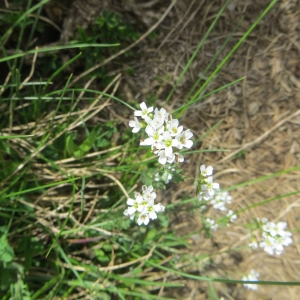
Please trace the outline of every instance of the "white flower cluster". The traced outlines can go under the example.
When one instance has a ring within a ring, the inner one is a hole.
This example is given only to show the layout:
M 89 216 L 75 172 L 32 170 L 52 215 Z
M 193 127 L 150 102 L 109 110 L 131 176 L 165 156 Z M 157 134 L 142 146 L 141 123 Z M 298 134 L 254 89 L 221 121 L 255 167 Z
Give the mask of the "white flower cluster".
M 258 281 L 259 273 L 252 269 L 251 269 L 250 273 L 246 276 L 243 276 L 242 280 L 245 281 Z M 257 284 L 252 284 L 247 283 L 243 284 L 245 287 L 251 290 L 257 290 L 258 286 Z
M 144 224 L 147 225 L 151 219 L 153 220 L 157 218 L 157 212 L 163 212 L 166 208 L 160 203 L 154 204 L 155 197 L 156 199 L 156 194 L 153 190 L 152 186 L 148 187 L 144 185 L 142 187 L 142 194 L 136 192 L 134 193 L 135 199 L 128 198 L 127 201 L 128 208 L 124 212 L 124 216 L 129 216 L 132 221 L 137 213 L 139 214 L 137 220 L 138 225 Z
M 213 220 L 209 218 L 206 218 L 205 222 L 206 224 L 205 223 L 206 227 L 207 227 L 211 230 L 214 231 L 218 228 L 218 224 Z
M 198 181 L 198 186 L 201 190 L 198 195 L 198 199 L 201 200 L 203 199 L 207 201 L 211 200 L 215 193 L 216 192 L 214 191 L 219 189 L 219 184 L 213 182 L 213 178 L 212 175 L 213 171 L 213 167 L 211 166 L 205 167 L 205 165 L 201 165 L 200 168 L 200 177 Z
M 143 127 L 148 136 L 145 140 L 140 142 L 140 145 L 147 146 L 151 146 L 152 151 L 159 156 L 158 162 L 163 165 L 167 163 L 180 162 L 184 162 L 184 156 L 177 151 L 186 148 L 191 148 L 193 144 L 193 140 L 190 140 L 193 135 L 189 129 L 184 131 L 183 126 L 179 126 L 179 122 L 177 119 L 173 119 L 171 115 L 163 108 L 160 109 L 151 107 L 148 108 L 144 102 L 140 104 L 141 110 L 137 110 L 134 112 L 135 118 L 129 122 L 129 126 L 133 128 L 131 132 L 138 133 Z M 137 117 L 142 117 L 140 122 Z
M 284 249 L 284 246 L 289 246 L 293 241 L 291 237 L 292 233 L 284 230 L 288 224 L 285 222 L 278 222 L 277 224 L 274 222 L 268 222 L 268 219 L 264 218 L 260 221 L 263 223 L 262 228 L 263 233 L 262 234 L 262 241 L 258 243 L 256 241 L 252 241 L 249 245 L 252 249 L 258 248 L 259 245 L 265 251 L 271 255 L 278 254 L 276 255 L 281 255 Z
M 199 201 L 205 200 L 208 204 L 208 201 L 215 209 L 223 211 L 227 211 L 226 204 L 231 204 L 232 198 L 227 191 L 220 191 L 219 188 L 220 188 L 218 183 L 214 183 L 212 175 L 213 171 L 213 167 L 211 166 L 205 167 L 205 165 L 200 165 L 200 171 L 199 180 L 196 182 L 197 186 L 197 192 L 199 192 L 198 197 Z M 219 226 L 212 220 L 208 218 L 206 220 L 206 226 L 212 230 L 216 230 Z M 230 222 L 232 222 L 237 219 L 237 215 L 231 210 L 228 210 L 227 216 Z M 206 205 L 202 205 L 200 211 L 202 212 L 206 209 Z
M 154 178 L 155 181 L 157 182 L 162 181 L 166 184 L 168 184 L 173 177 L 172 173 L 175 171 L 175 168 L 173 168 L 170 166 L 165 166 L 163 170 L 163 172 L 160 176 L 159 172 L 155 173 Z
M 218 210 L 225 211 L 227 211 L 227 207 L 224 205 L 229 204 L 231 204 L 232 198 L 228 193 L 227 191 L 217 191 L 214 196 L 210 202 L 213 207 Z

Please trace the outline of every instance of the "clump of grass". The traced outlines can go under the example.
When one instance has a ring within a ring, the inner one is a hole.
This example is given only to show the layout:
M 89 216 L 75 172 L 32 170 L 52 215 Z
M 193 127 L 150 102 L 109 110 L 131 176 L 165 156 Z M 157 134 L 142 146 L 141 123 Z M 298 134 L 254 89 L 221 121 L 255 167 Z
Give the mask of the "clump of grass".
M 127 111 L 127 115 L 132 119 L 139 109 L 138 103 L 129 104 L 116 96 L 120 80 L 119 75 L 107 81 L 101 92 L 91 88 L 94 77 L 81 87 L 69 88 L 72 76 L 67 79 L 61 87 L 55 80 L 67 67 L 79 58 L 79 52 L 69 62 L 48 74 L 43 82 L 34 77 L 38 52 L 58 51 L 71 47 L 77 48 L 94 47 L 95 53 L 103 47 L 112 47 L 121 37 L 124 24 L 110 13 L 97 20 L 96 25 L 106 26 L 102 33 L 113 39 L 106 44 L 98 44 L 96 32 L 90 39 L 80 30 L 82 43 L 43 49 L 31 50 L 28 43 L 25 51 L 21 52 L 25 28 L 35 28 L 27 19 L 29 13 L 41 10 L 44 0 L 14 18 L 10 27 L 1 37 L 2 53 L 1 63 L 6 63 L 8 73 L 1 87 L 0 152 L 0 197 L 1 201 L 0 220 L 0 294 L 3 299 L 79 299 L 87 296 L 96 299 L 171 299 L 160 295 L 165 291 L 184 286 L 177 279 L 186 278 L 208 282 L 210 299 L 217 299 L 212 282 L 255 285 L 265 284 L 298 285 L 293 282 L 247 281 L 224 278 L 212 278 L 205 275 L 205 265 L 210 258 L 210 254 L 193 255 L 186 251 L 189 247 L 188 238 L 201 232 L 208 236 L 219 227 L 226 227 L 233 217 L 249 210 L 251 206 L 222 216 L 216 220 L 208 219 L 204 212 L 207 206 L 211 204 L 217 209 L 226 210 L 225 203 L 230 202 L 226 193 L 216 199 L 212 182 L 207 179 L 212 173 L 212 167 L 201 167 L 199 178 L 189 178 L 185 176 L 184 169 L 170 161 L 170 167 L 162 167 L 164 160 L 158 161 L 156 154 L 140 146 L 137 136 L 132 133 L 127 123 L 119 120 L 112 107 L 117 104 Z M 195 197 L 188 196 L 175 203 L 169 203 L 166 197 L 160 197 L 166 212 L 159 213 L 147 226 L 136 226 L 124 213 L 129 198 L 144 185 L 143 195 L 135 194 L 136 199 L 146 195 L 150 186 L 154 187 L 157 193 L 162 189 L 165 196 L 170 192 L 168 181 L 176 183 L 186 180 L 196 181 Z M 205 90 L 214 77 L 262 18 L 277 1 L 273 1 L 201 86 L 196 83 L 188 100 L 177 109 L 170 113 L 179 118 L 188 107 L 210 95 L 235 84 L 239 79 L 204 95 Z M 199 208 L 203 216 L 203 228 L 190 231 L 188 235 L 178 236 L 173 226 L 172 215 L 182 210 L 200 214 Z M 17 27 L 20 33 L 14 54 L 7 53 L 5 46 L 10 35 Z M 208 35 L 222 13 L 221 9 L 207 34 L 199 44 L 175 86 L 179 84 Z M 226 188 L 228 191 L 290 172 L 295 169 L 291 169 Z M 22 59 L 33 53 L 30 75 L 24 79 Z M 197 263 L 203 276 L 191 274 L 187 270 Z M 289 196 L 287 193 L 254 205 L 260 205 Z M 203 152 L 184 149 L 180 155 Z M 210 132 L 194 141 L 194 145 L 207 136 Z M 171 123 L 166 122 L 164 131 L 168 131 Z M 174 89 L 166 99 L 165 104 L 171 99 Z M 151 110 L 146 115 L 152 120 Z M 213 129 L 218 128 L 219 121 Z

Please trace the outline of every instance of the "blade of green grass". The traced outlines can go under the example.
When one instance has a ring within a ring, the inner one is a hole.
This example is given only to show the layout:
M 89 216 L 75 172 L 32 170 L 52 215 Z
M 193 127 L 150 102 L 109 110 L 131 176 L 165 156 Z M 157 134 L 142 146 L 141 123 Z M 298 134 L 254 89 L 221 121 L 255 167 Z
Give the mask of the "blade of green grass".
M 258 18 L 247 31 L 238 42 L 231 50 L 223 60 L 212 73 L 209 77 L 201 87 L 194 95 L 189 102 L 189 103 L 193 102 L 204 89 L 210 82 L 221 69 L 224 65 L 243 42 L 254 29 L 263 18 L 277 2 L 277 0 L 273 0 L 269 5 Z M 181 115 L 186 109 L 183 109 L 180 114 Z
M 121 103 L 126 106 L 132 110 L 136 110 L 137 109 L 133 107 L 124 101 L 116 97 L 106 93 L 95 90 L 85 89 L 66 89 L 66 92 L 73 92 L 71 91 L 78 92 L 82 92 L 93 93 L 103 95 L 109 98 L 117 101 Z M 64 90 L 56 90 L 56 91 L 49 93 L 43 96 L 48 97 L 52 95 L 59 94 Z
M 175 91 L 178 85 L 181 81 L 187 71 L 194 60 L 197 54 L 201 48 L 208 37 L 210 33 L 215 26 L 218 20 L 222 14 L 224 10 L 227 6 L 229 2 L 229 0 L 226 0 L 225 4 L 222 7 L 219 11 L 217 15 L 214 20 L 205 34 L 203 38 L 198 45 L 192 56 L 186 65 L 175 84 L 175 85 L 167 97 L 164 103 L 164 105 L 167 104 L 170 99 Z
M 25 19 L 27 18 L 27 16 L 51 0 L 42 0 L 37 4 L 23 13 L 17 21 L 5 32 L 1 38 L 0 37 L 1 42 L 5 41 L 5 40 L 10 33 L 11 35 L 11 33 L 15 27 L 19 24 Z
M 36 191 L 50 187 L 51 187 L 66 183 L 71 182 L 74 184 L 75 184 L 74 181 L 80 178 L 78 177 L 75 178 L 73 178 L 66 180 L 65 180 L 58 182 L 51 183 L 41 186 L 36 187 L 21 191 L 11 193 L 3 196 L 1 195 L 0 195 L 2 200 L 3 199 L 16 196 L 18 195 L 25 194 L 31 192 Z
M 4 136 L 0 135 L 0 140 L 3 139 L 8 139 L 21 138 L 25 138 L 35 136 L 33 135 L 13 135 L 15 136 L 10 135 Z
M 299 170 L 300 168 L 300 166 L 296 166 L 296 167 L 291 168 L 277 172 L 267 175 L 251 180 L 235 185 L 232 186 L 221 190 L 226 191 L 228 191 L 237 189 L 241 187 L 247 186 L 252 184 L 257 183 L 264 180 L 270 179 L 275 177 L 280 176 L 284 174 Z
M 54 240 L 48 251 L 46 255 L 46 259 L 47 258 L 53 248 L 54 247 L 58 244 L 58 240 L 66 225 L 69 219 L 71 212 L 73 208 L 75 197 L 75 188 L 73 185 L 72 198 L 71 204 L 68 210 L 68 214 L 65 220 L 61 226 L 60 227 L 60 231 L 54 238 Z
M 200 82 L 204 77 L 207 72 L 208 71 L 219 56 L 221 52 L 225 47 L 232 37 L 234 33 L 235 33 L 241 22 L 243 18 L 241 18 L 237 25 L 236 25 L 231 33 L 210 61 L 208 65 L 203 72 L 199 77 L 197 81 L 188 93 L 184 100 L 185 103 L 186 101 L 186 100 L 190 98 L 190 95 L 194 92 L 195 88 L 199 85 Z
M 50 82 L 59 74 L 67 67 L 75 61 L 81 56 L 82 52 L 81 52 L 67 62 L 61 67 L 51 75 L 47 81 L 46 85 L 43 87 L 43 91 L 47 88 Z M 62 97 L 61 98 L 62 100 Z
M 31 54 L 39 53 L 48 52 L 61 50 L 75 48 L 81 48 L 100 47 L 108 47 L 119 46 L 119 44 L 79 44 L 75 45 L 65 45 L 49 47 L 45 48 L 41 48 L 27 51 L 28 52 L 19 53 L 9 56 L 2 58 L 0 58 L 0 63 L 6 61 L 25 56 Z
M 180 111 L 180 113 L 176 115 L 176 118 L 178 118 L 182 115 L 186 108 L 195 103 L 211 95 L 216 93 L 233 85 L 243 80 L 244 80 L 245 77 L 242 77 L 223 86 L 215 90 L 204 95 L 199 97 L 192 101 L 189 101 L 187 104 L 183 105 L 172 112 L 173 115 L 176 112 Z
M 300 282 L 294 282 L 286 281 L 288 282 L 274 281 L 253 281 L 233 280 L 221 278 L 213 278 L 194 275 L 183 272 L 169 268 L 163 266 L 155 263 L 151 261 L 147 261 L 146 264 L 150 266 L 155 267 L 161 270 L 169 272 L 172 274 L 176 274 L 186 278 L 203 281 L 210 282 L 218 282 L 230 284 L 242 284 L 246 283 L 264 285 L 271 285 L 290 286 L 300 286 Z

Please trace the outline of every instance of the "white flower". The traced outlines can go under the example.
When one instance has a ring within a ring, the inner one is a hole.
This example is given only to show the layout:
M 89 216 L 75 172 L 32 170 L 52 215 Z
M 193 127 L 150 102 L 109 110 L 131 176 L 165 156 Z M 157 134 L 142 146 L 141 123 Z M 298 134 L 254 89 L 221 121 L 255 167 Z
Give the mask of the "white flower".
M 145 213 L 147 213 L 149 215 L 150 219 L 154 220 L 155 219 L 157 218 L 156 210 L 155 209 L 155 205 L 153 204 L 150 205 L 149 204 L 145 211 Z
M 179 149 L 186 148 L 191 148 L 193 144 L 192 138 L 193 134 L 189 129 L 183 132 L 183 126 L 180 126 L 178 119 L 173 119 L 171 115 L 163 108 L 160 109 L 156 108 L 153 113 L 153 107 L 148 107 L 144 101 L 140 105 L 141 110 L 136 110 L 134 113 L 135 118 L 129 122 L 129 126 L 133 128 L 132 131 L 135 133 L 146 127 L 145 131 L 148 135 L 148 137 L 140 141 L 140 145 L 145 146 L 151 146 L 151 150 L 158 155 L 158 160 L 160 164 L 173 163 L 174 161 L 183 163 L 184 159 L 183 155 L 176 152 L 175 156 L 174 154 L 173 146 Z M 135 117 L 140 117 L 144 120 L 141 122 Z
M 237 218 L 237 215 L 231 210 L 230 209 L 227 215 L 227 217 L 231 218 L 230 219 L 230 222 L 234 222 Z
M 129 216 L 132 221 L 135 215 L 135 213 L 131 214 L 128 213 L 128 209 L 126 209 L 123 214 L 126 216 Z
M 287 224 L 286 222 L 280 222 L 276 224 L 277 223 L 272 222 L 268 222 L 262 227 L 264 231 L 266 231 L 272 236 L 280 235 L 280 236 L 284 235 L 286 231 L 283 230 L 286 228 Z
M 206 226 L 208 227 L 213 231 L 214 231 L 218 228 L 218 224 L 215 223 L 215 221 L 209 218 L 207 218 L 206 221 Z
M 213 196 L 215 192 L 214 190 L 218 190 L 219 189 L 219 185 L 218 183 L 214 183 L 213 180 L 212 176 L 211 176 L 206 179 L 206 184 L 201 186 L 201 188 L 203 191 L 207 191 L 208 193 L 211 197 Z
M 176 119 L 174 119 L 167 124 L 167 128 L 171 135 L 171 136 L 175 136 L 179 134 L 183 131 L 183 126 L 179 126 L 179 121 Z
M 200 171 L 202 175 L 206 177 L 207 176 L 211 176 L 213 172 L 213 167 L 211 166 L 207 166 L 209 167 L 205 168 L 205 165 L 201 165 L 200 167 Z
M 159 204 L 154 205 L 154 210 L 157 212 L 164 212 L 165 210 L 165 205 L 164 207 L 161 203 L 157 203 Z
M 291 237 L 293 233 L 283 230 L 286 228 L 287 224 L 286 222 L 280 222 L 276 224 L 277 223 L 271 222 L 267 222 L 267 220 L 266 219 L 264 223 L 263 221 L 262 231 L 263 230 L 262 236 L 262 240 L 259 244 L 260 247 L 264 249 L 264 251 L 265 251 L 271 255 L 278 254 L 276 255 L 281 255 L 284 249 L 284 246 L 288 246 L 293 242 Z
M 243 276 L 242 280 L 245 281 L 258 281 L 259 273 L 252 269 L 251 269 L 250 273 L 246 276 Z M 242 284 L 247 288 L 253 290 L 257 290 L 258 286 L 257 284 L 253 284 L 245 283 L 246 284 Z
M 135 200 L 130 198 L 127 199 L 127 205 L 131 206 L 129 208 L 128 206 L 127 212 L 128 210 L 128 215 L 134 215 L 137 210 L 138 212 L 141 206 L 142 200 L 143 202 L 143 197 L 141 196 L 137 196 Z
M 253 241 L 247 245 L 252 249 L 257 249 L 258 247 L 258 243 L 256 241 Z
M 282 240 L 282 244 L 285 246 L 289 246 L 293 242 L 292 237 L 291 239 L 292 233 L 287 231 L 286 231 L 284 235 L 281 236 Z
M 205 201 L 209 201 L 211 198 L 211 197 L 206 190 L 206 192 L 204 192 L 203 191 L 199 193 L 198 195 L 198 199 L 200 202 L 203 198 Z
M 148 125 L 145 130 L 149 137 L 150 138 L 146 138 L 143 142 L 140 142 L 140 145 L 155 145 L 159 142 L 162 141 L 162 133 L 164 132 L 164 128 L 162 127 L 154 129 L 152 126 Z
M 149 120 L 148 124 L 152 126 L 154 128 L 158 128 L 162 127 L 164 123 L 164 119 L 159 116 L 160 115 L 155 115 L 154 118 Z
M 129 217 L 132 221 L 134 218 L 136 213 L 139 213 L 137 221 L 138 225 L 145 224 L 146 226 L 151 218 L 153 220 L 157 218 L 157 213 L 164 211 L 165 207 L 160 204 L 153 204 L 156 197 L 156 193 L 154 191 L 153 186 L 149 186 L 143 185 L 142 188 L 142 194 L 135 192 L 134 193 L 136 199 L 128 198 L 126 204 L 130 206 L 125 210 L 123 214 Z
M 146 102 L 142 102 L 140 105 L 141 110 L 136 110 L 134 113 L 135 116 L 139 116 L 143 118 L 144 120 L 148 115 L 149 113 L 153 111 L 153 107 L 149 107 L 148 109 L 145 103 Z
M 276 251 L 277 244 L 275 239 L 271 236 L 266 236 L 263 241 L 259 243 L 259 246 L 265 249 L 263 250 L 271 255 L 274 255 L 275 249 Z
M 149 215 L 146 213 L 141 213 L 138 218 L 137 221 L 137 222 L 139 226 L 144 223 L 146 225 L 148 224 L 150 219 L 149 220 Z
M 142 185 L 143 194 L 143 198 L 144 200 L 149 202 L 153 201 L 156 197 L 156 193 L 154 192 L 153 191 L 153 187 L 151 186 L 148 187 L 144 185 L 143 187 Z
M 182 149 L 183 147 L 187 148 L 191 148 L 194 142 L 189 139 L 194 135 L 189 131 L 191 130 L 187 130 L 182 133 L 175 136 L 177 137 L 175 137 L 178 142 L 178 145 L 176 145 L 178 149 Z
M 223 211 L 226 211 L 227 209 L 225 205 L 231 203 L 232 198 L 228 193 L 227 191 L 217 191 L 211 201 L 211 205 L 216 209 Z
M 172 181 L 172 177 L 173 178 L 171 173 L 170 173 L 166 168 L 161 176 L 161 178 L 167 185 L 171 179 Z
M 184 160 L 184 156 L 181 154 L 177 152 L 174 153 L 175 157 L 175 161 L 178 162 L 183 162 Z
M 174 161 L 175 157 L 175 156 L 172 152 L 171 155 L 167 156 L 166 155 L 164 150 L 159 150 L 161 151 L 157 151 L 158 156 L 159 156 L 158 162 L 163 165 L 167 163 L 168 161 L 168 163 L 172 163 Z
M 158 142 L 157 148 L 160 149 L 164 149 L 164 151 L 166 156 L 170 156 L 173 152 L 173 148 L 171 147 L 177 147 L 178 145 L 178 141 L 175 139 L 173 139 L 169 132 L 165 131 L 162 135 L 163 137 L 162 141 L 159 143 Z
M 161 119 L 165 120 L 166 116 L 168 115 L 165 109 L 163 108 L 162 107 L 159 111 L 158 108 L 155 108 L 154 112 L 155 116 L 159 116 Z
M 135 120 L 130 120 L 129 122 L 129 126 L 134 128 L 132 130 L 133 133 L 137 133 L 142 127 L 142 125 L 135 116 L 134 119 Z

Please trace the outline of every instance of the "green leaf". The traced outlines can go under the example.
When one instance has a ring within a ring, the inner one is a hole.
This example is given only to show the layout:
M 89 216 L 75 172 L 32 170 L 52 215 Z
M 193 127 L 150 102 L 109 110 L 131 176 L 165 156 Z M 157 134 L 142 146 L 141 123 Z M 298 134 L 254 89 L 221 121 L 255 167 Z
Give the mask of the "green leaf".
M 217 293 L 212 283 L 213 282 L 209 282 L 208 287 L 208 295 L 211 300 L 219 300 Z
M 73 155 L 75 151 L 78 151 L 78 147 L 74 144 L 73 138 L 70 134 L 68 137 L 67 135 L 66 142 L 66 148 L 67 152 L 69 155 Z
M 8 289 L 11 284 L 16 282 L 17 280 L 17 269 L 13 268 L 10 266 L 8 267 L 0 266 L 0 292 L 1 290 L 3 291 Z
M 145 171 L 141 174 L 140 179 L 140 180 L 144 185 L 148 186 L 152 186 L 152 177 L 149 176 L 149 174 L 148 169 L 147 171 Z
M 184 181 L 184 179 L 181 175 L 176 172 L 172 174 L 173 178 L 173 180 L 176 184 L 177 183 Z
M 6 263 L 11 262 L 14 257 L 14 252 L 13 250 L 8 243 L 7 239 L 5 235 L 2 235 L 0 239 L 0 261 L 2 261 Z
M 97 133 L 93 130 L 91 133 L 84 142 L 80 145 L 78 150 L 74 151 L 74 156 L 76 157 L 80 157 L 82 156 L 90 150 L 93 146 L 97 138 Z
M 152 240 L 153 240 L 157 233 L 156 229 L 154 228 L 152 229 L 148 232 L 146 237 L 144 241 L 146 243 L 147 243 Z
M 7 139 L 22 138 L 31 137 L 35 135 L 17 135 L 11 136 L 7 135 L 9 136 L 0 136 L 0 139 Z

